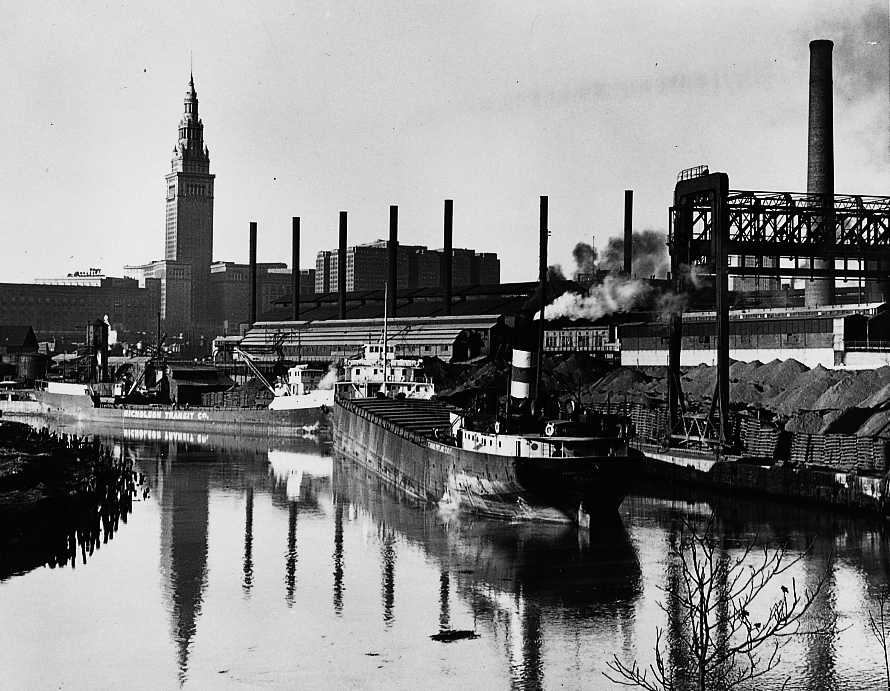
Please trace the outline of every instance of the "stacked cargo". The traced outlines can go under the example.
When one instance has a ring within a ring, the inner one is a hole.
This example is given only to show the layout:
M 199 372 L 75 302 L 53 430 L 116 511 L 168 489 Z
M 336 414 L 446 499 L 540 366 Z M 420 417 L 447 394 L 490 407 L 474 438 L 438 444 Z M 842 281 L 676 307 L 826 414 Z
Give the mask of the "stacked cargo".
M 272 393 L 265 389 L 259 390 L 251 388 L 237 388 L 226 391 L 207 394 L 202 395 L 202 405 L 206 407 L 225 408 L 267 408 L 273 397 Z
M 743 447 L 748 455 L 759 458 L 776 459 L 776 452 L 780 431 L 776 426 L 753 417 L 747 416 L 739 416 L 736 421 L 739 432 L 739 438 Z

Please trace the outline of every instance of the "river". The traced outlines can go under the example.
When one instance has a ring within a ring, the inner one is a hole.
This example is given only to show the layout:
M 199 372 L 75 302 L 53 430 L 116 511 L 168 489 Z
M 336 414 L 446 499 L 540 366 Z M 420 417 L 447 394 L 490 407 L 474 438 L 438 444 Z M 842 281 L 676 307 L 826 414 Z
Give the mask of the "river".
M 754 537 L 785 541 L 795 554 L 812 547 L 788 575 L 801 589 L 827 577 L 813 612 L 815 621 L 838 621 L 831 636 L 796 638 L 783 651 L 782 663 L 758 688 L 778 689 L 789 676 L 788 689 L 853 689 L 886 687 L 882 648 L 870 633 L 868 617 L 887 588 L 890 563 L 886 528 L 876 519 L 756 500 L 707 497 L 681 490 L 641 488 L 626 500 L 616 520 L 587 533 L 571 527 L 509 523 L 441 513 L 395 495 L 358 468 L 331 456 L 329 447 L 312 439 L 282 441 L 133 430 L 125 432 L 61 428 L 71 433 L 98 433 L 114 453 L 133 460 L 150 490 L 138 496 L 132 512 L 96 550 L 63 567 L 42 567 L 0 581 L 0 687 L 5 691 L 43 689 L 415 689 L 421 687 L 476 689 L 620 689 L 603 675 L 614 654 L 626 662 L 651 663 L 658 628 L 667 626 L 665 589 L 677 580 L 668 552 L 684 518 L 700 519 L 715 511 L 727 548 L 736 555 Z M 442 630 L 464 631 L 475 636 L 449 642 L 432 638 Z

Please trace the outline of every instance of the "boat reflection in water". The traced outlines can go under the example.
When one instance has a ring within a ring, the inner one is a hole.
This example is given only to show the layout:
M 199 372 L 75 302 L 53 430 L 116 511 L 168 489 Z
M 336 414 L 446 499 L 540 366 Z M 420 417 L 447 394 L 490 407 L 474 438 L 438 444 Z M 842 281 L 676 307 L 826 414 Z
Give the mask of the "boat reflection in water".
M 399 492 L 370 471 L 341 455 L 335 454 L 333 466 L 334 507 L 340 516 L 344 508 L 369 516 L 382 534 L 384 619 L 391 615 L 394 596 L 393 567 L 396 545 L 404 541 L 423 550 L 440 568 L 439 626 L 442 631 L 451 631 L 452 592 L 470 607 L 477 627 L 485 627 L 487 635 L 503 641 L 511 676 L 511 689 L 542 689 L 545 672 L 543 647 L 573 635 L 599 617 L 618 627 L 634 618 L 634 602 L 641 592 L 641 569 L 634 548 L 619 516 L 584 531 L 572 525 L 489 519 L 456 512 L 448 514 Z M 551 631 L 556 641 L 548 641 Z

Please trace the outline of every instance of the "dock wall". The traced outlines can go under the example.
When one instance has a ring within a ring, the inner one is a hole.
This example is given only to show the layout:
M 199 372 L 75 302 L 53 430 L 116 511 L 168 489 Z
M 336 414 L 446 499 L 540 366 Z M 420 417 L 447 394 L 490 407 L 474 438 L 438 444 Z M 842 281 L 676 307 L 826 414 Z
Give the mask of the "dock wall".
M 884 515 L 890 510 L 890 482 L 887 475 L 862 475 L 801 467 L 777 466 L 763 466 L 739 462 L 723 461 L 673 454 L 669 452 L 643 449 L 645 454 L 644 473 L 649 479 L 714 487 L 729 491 L 754 493 L 779 498 L 785 501 L 803 501 Z

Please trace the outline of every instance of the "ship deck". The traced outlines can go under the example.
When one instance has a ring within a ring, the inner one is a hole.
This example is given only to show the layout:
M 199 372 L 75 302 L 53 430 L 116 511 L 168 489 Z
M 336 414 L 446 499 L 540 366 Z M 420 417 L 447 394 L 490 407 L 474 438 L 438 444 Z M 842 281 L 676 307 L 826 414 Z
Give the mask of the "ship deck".
M 375 416 L 401 428 L 409 433 L 432 439 L 435 430 L 450 426 L 451 422 L 450 414 L 455 410 L 442 402 L 434 400 L 373 398 L 363 399 L 345 399 L 337 397 L 337 404 L 362 414 Z

